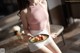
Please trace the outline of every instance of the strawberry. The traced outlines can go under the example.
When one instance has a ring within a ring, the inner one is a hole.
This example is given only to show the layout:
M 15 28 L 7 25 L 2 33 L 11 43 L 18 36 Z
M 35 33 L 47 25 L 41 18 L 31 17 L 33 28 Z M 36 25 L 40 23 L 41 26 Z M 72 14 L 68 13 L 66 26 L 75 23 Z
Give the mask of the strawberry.
M 44 39 L 43 38 L 42 35 L 38 35 L 40 41 Z
M 41 36 L 42 40 L 44 40 L 48 37 L 43 35 Z

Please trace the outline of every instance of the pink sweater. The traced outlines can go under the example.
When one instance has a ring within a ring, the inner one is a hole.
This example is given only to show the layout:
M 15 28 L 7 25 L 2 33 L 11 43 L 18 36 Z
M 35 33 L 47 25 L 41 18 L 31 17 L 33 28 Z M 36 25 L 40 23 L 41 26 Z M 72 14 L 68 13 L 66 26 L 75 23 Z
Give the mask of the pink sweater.
M 27 15 L 26 15 L 27 17 L 26 17 L 27 19 L 26 18 L 28 25 L 26 25 L 25 21 L 24 21 L 25 19 L 24 20 L 22 20 L 22 22 L 25 25 L 23 26 L 25 28 L 27 26 L 28 27 L 28 29 L 24 29 L 26 33 L 27 31 L 30 32 L 32 30 L 33 31 L 33 30 L 36 30 L 37 31 L 39 30 L 40 31 L 40 30 L 45 30 L 48 29 L 48 26 L 49 26 L 49 15 L 48 15 L 47 9 L 45 8 L 40 4 L 34 6 L 29 6 L 28 12 L 27 12 Z M 23 18 L 22 19 L 23 19 Z M 29 29 L 29 30 L 28 30 Z
M 31 30 L 41 30 L 46 29 L 46 27 L 48 23 L 49 19 L 48 21 L 48 15 L 47 11 L 44 7 L 39 4 L 35 6 L 30 6 L 29 9 L 30 7 L 30 11 L 28 11 L 27 15 L 27 19 L 29 26 Z

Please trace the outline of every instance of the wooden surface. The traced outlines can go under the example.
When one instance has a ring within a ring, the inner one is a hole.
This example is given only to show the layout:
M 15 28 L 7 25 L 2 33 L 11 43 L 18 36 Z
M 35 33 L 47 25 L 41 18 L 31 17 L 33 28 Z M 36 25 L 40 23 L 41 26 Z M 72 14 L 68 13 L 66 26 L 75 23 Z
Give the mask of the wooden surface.
M 6 49 L 6 53 L 14 53 L 19 51 L 25 48 L 27 48 L 28 42 L 27 44 L 28 40 L 27 36 L 22 36 L 25 38 L 22 40 L 20 40 L 16 37 L 18 36 L 12 36 L 12 37 L 4 40 L 0 42 L 0 48 L 5 48 Z
M 9 15 L 1 19 L 0 20 L 0 31 L 2 31 L 18 23 L 19 23 L 19 16 L 16 14 L 19 12 L 15 12 L 15 13 Z

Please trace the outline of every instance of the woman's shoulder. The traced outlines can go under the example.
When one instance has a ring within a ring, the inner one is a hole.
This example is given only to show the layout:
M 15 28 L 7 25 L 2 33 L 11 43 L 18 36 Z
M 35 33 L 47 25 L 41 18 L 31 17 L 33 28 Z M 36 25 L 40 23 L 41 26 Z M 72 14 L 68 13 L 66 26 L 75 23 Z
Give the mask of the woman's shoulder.
M 47 8 L 47 1 L 45 0 L 41 0 L 40 2 L 40 6 L 41 5 L 45 8 Z
M 26 14 L 28 11 L 27 7 L 25 10 L 24 8 L 21 12 L 22 14 Z

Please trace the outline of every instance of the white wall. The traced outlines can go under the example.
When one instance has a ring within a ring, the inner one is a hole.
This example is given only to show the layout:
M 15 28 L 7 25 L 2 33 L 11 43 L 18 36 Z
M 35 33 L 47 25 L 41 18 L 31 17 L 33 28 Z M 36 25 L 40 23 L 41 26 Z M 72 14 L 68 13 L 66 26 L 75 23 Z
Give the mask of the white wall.
M 47 0 L 49 9 L 55 8 L 56 6 L 61 5 L 61 0 Z

